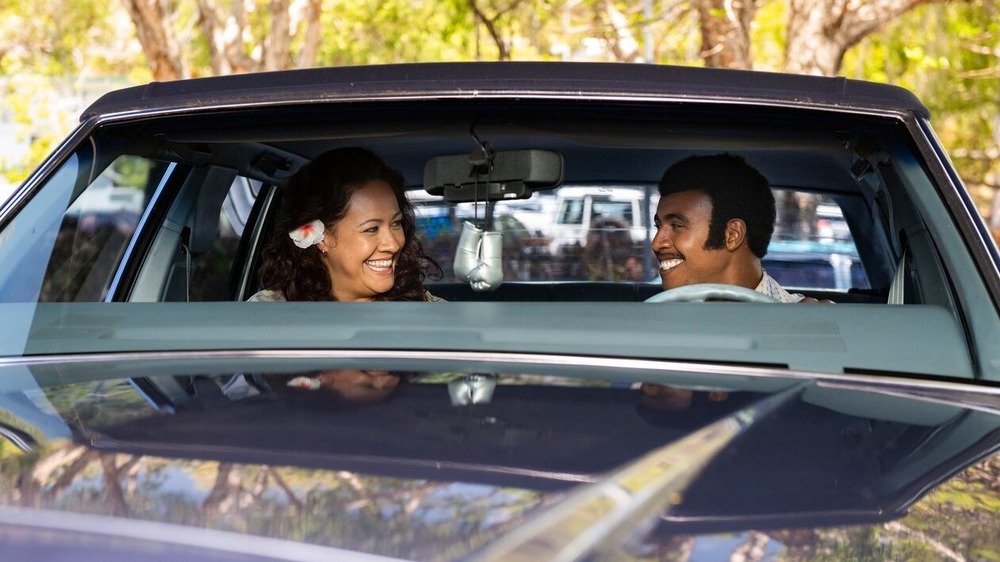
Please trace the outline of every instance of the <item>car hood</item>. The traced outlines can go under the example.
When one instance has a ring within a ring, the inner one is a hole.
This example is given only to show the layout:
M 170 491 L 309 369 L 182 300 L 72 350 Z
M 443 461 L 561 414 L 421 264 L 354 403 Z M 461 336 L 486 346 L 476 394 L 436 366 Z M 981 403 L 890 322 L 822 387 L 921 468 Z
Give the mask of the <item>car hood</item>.
M 929 401 L 925 392 L 899 385 L 893 393 L 860 384 L 840 386 L 775 377 L 773 392 L 691 387 L 694 399 L 682 412 L 645 409 L 636 386 L 498 385 L 491 401 L 457 404 L 452 386 L 469 373 L 435 373 L 421 383 L 411 383 L 386 402 L 356 408 L 281 400 L 265 394 L 234 401 L 194 380 L 196 400 L 175 408 L 152 403 L 139 392 L 153 376 L 105 380 L 64 365 L 32 367 L 32 384 L 15 385 L 12 369 L 0 369 L 0 511 L 5 543 L 29 552 L 63 542 L 101 546 L 93 556 L 125 560 L 144 544 L 199 560 L 217 556 L 309 559 L 374 556 L 420 560 L 555 559 L 567 549 L 640 559 L 657 552 L 674 552 L 682 560 L 726 559 L 742 548 L 802 560 L 868 552 L 874 559 L 897 559 L 918 552 L 951 559 L 997 556 L 1000 543 L 992 531 L 1000 518 L 1000 418 L 989 404 L 941 393 Z

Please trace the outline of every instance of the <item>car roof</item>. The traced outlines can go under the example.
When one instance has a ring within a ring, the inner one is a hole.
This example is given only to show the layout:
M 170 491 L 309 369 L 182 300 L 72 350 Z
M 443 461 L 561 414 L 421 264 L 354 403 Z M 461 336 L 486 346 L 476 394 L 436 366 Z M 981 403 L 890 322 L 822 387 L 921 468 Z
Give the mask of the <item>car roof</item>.
M 727 101 L 750 103 L 838 107 L 858 109 L 905 111 L 928 119 L 929 111 L 911 92 L 899 87 L 850 79 L 737 70 L 671 66 L 603 63 L 518 62 L 480 63 L 425 63 L 324 68 L 237 75 L 153 83 L 112 92 L 100 98 L 81 114 L 81 120 L 103 115 L 142 111 L 165 111 L 224 106 L 267 105 L 349 99 L 407 99 L 439 96 L 472 98 L 524 94 L 542 97 L 619 97 L 623 99 L 640 99 L 648 97 Z

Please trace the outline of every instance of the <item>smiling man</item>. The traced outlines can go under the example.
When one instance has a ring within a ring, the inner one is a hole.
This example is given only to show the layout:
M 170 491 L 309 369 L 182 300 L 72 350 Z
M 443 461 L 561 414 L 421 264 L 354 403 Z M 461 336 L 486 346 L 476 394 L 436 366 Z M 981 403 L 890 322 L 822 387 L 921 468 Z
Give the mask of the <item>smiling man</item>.
M 776 220 L 775 202 L 767 179 L 741 157 L 727 154 L 694 156 L 679 161 L 666 170 L 658 186 L 660 197 L 655 218 L 656 234 L 652 242 L 652 249 L 659 263 L 662 286 L 665 290 L 692 284 L 707 283 L 734 285 L 756 290 L 783 302 L 818 302 L 814 299 L 788 292 L 764 271 L 760 260 L 766 253 Z

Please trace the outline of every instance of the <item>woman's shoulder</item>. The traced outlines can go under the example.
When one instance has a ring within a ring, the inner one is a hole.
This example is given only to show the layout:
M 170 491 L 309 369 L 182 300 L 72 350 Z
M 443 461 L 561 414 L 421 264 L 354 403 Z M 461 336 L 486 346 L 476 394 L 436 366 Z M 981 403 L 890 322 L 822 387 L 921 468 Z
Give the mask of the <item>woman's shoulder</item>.
M 281 291 L 271 290 L 261 290 L 250 297 L 246 302 L 284 302 L 286 299 Z

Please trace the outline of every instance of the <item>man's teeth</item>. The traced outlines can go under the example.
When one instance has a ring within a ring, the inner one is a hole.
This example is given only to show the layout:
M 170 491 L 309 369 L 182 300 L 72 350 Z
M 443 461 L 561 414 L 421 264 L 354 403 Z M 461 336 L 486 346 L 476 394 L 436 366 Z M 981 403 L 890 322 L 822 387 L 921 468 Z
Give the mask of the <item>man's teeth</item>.
M 681 259 L 670 259 L 668 260 L 664 260 L 660 262 L 660 270 L 665 271 L 672 269 L 684 261 Z

